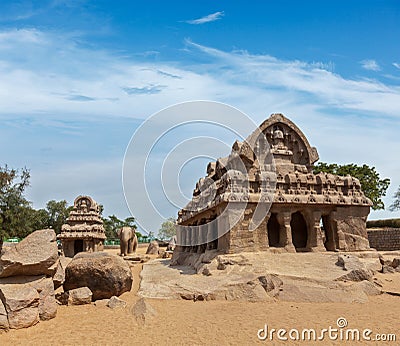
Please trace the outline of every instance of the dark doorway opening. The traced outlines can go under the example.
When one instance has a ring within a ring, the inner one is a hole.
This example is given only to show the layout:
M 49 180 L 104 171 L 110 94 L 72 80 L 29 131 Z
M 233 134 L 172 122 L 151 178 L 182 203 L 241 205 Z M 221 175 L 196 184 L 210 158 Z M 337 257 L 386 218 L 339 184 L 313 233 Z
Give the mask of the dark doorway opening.
M 276 247 L 280 246 L 280 227 L 279 223 L 277 219 L 277 215 L 276 213 L 272 213 L 268 221 L 267 226 L 268 236 L 269 246 L 272 247 Z
M 292 236 L 292 242 L 296 249 L 306 249 L 308 237 L 307 224 L 303 216 L 300 212 L 295 212 L 297 213 L 292 214 L 291 223 L 290 221 Z
M 337 236 L 336 237 L 335 234 L 334 229 L 332 225 L 331 218 L 327 215 L 323 215 L 322 218 L 322 228 L 324 232 L 325 236 L 324 245 L 327 251 L 335 251 L 337 247 L 337 241 L 338 243 Z
M 77 239 L 76 241 L 75 239 L 74 246 L 74 254 L 76 254 L 80 252 L 83 252 L 83 240 L 81 239 Z

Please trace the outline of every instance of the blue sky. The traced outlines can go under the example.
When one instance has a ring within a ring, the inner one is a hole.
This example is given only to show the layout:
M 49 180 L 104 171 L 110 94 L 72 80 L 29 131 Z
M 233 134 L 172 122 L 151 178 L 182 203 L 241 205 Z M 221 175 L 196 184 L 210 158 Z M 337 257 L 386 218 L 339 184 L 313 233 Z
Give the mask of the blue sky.
M 91 1 L 77 0 L 29 1 L 0 1 L 0 144 L 1 150 L 0 164 L 30 168 L 32 177 L 28 195 L 35 207 L 42 207 L 49 199 L 66 199 L 71 203 L 78 194 L 89 194 L 105 206 L 106 215 L 115 214 L 122 218 L 130 215 L 122 191 L 121 175 L 123 155 L 133 132 L 149 115 L 175 103 L 199 99 L 225 102 L 245 112 L 258 124 L 272 113 L 281 112 L 296 122 L 319 152 L 321 161 L 328 162 L 369 164 L 376 167 L 382 177 L 391 177 L 392 183 L 385 201 L 388 206 L 400 182 L 400 164 L 398 157 L 400 150 L 400 5 L 398 1 L 167 1 Z M 206 170 L 193 167 L 193 180 L 183 185 L 191 187 Z M 372 212 L 371 217 L 399 217 L 400 213 Z

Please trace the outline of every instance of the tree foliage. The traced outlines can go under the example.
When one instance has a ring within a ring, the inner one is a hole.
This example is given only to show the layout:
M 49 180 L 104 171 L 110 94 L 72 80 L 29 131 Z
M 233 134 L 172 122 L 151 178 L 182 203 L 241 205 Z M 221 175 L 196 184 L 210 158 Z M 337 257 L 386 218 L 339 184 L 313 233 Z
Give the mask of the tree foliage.
M 370 167 L 365 164 L 361 166 L 354 164 L 339 165 L 337 164 L 330 164 L 319 162 L 314 168 L 314 173 L 324 172 L 344 176 L 349 175 L 356 178 L 360 181 L 362 191 L 364 192 L 365 196 L 369 198 L 373 204 L 372 209 L 377 210 L 385 208 L 384 203 L 381 198 L 385 196 L 391 180 L 387 178 L 383 179 L 380 178 L 379 174 L 374 167 Z
M 29 234 L 31 230 L 32 225 L 29 225 L 32 221 L 33 212 L 29 202 L 24 195 L 25 189 L 29 186 L 30 172 L 25 168 L 21 170 L 11 169 L 6 165 L 5 167 L 0 167 L 0 243 L 6 237 L 14 237 Z
M 123 220 L 119 219 L 116 215 L 111 215 L 107 218 L 103 218 L 103 220 L 106 236 L 110 239 L 117 238 L 117 234 L 116 232 L 119 228 L 126 227 L 131 227 L 135 229 L 135 232 L 138 237 L 142 237 L 140 233 L 136 231 L 137 227 L 135 223 L 135 219 L 134 217 L 130 217 L 126 218 Z
M 175 218 L 171 217 L 162 223 L 161 227 L 158 231 L 158 236 L 160 239 L 161 240 L 167 240 L 171 239 L 175 234 L 176 236 Z
M 400 187 L 399 185 L 397 192 L 393 195 L 394 200 L 390 207 L 389 208 L 390 211 L 393 211 L 400 210 Z
M 12 237 L 23 238 L 35 230 L 47 228 L 52 228 L 58 235 L 61 231 L 61 227 L 65 223 L 73 207 L 68 205 L 66 200 L 57 201 L 53 200 L 48 201 L 45 208 L 36 210 L 32 208 L 31 204 L 25 197 L 25 191 L 29 184 L 30 175 L 29 170 L 25 168 L 21 170 L 11 169 L 6 165 L 5 167 L 0 167 L 0 249 L 4 239 Z M 102 217 L 104 225 L 107 238 L 117 238 L 116 229 L 127 226 L 137 229 L 134 217 L 129 217 L 121 220 L 113 214 L 107 218 Z M 105 208 L 100 204 L 100 215 Z M 138 237 L 142 236 L 139 232 L 135 231 Z
M 53 228 L 58 235 L 61 231 L 61 227 L 66 221 L 68 217 L 70 212 L 73 208 L 73 206 L 68 206 L 67 200 L 56 201 L 51 199 L 46 205 L 46 209 L 45 211 L 47 215 L 47 227 Z

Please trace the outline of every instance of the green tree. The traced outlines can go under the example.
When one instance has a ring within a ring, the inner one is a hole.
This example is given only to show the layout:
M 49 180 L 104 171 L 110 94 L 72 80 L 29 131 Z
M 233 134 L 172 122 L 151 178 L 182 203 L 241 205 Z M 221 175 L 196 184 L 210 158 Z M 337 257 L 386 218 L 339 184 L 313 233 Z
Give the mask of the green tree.
M 29 185 L 30 174 L 29 170 L 25 168 L 21 170 L 11 169 L 7 165 L 4 167 L 0 167 L 0 245 L 1 247 L 5 237 L 21 237 L 31 232 L 32 230 L 29 224 L 29 218 L 32 214 L 32 209 L 29 201 L 25 198 L 24 194 L 25 190 Z
M 57 201 L 53 200 L 49 200 L 46 205 L 46 210 L 48 218 L 47 223 L 47 227 L 53 228 L 57 235 L 61 232 L 61 227 L 66 221 L 68 217 L 70 212 L 73 208 L 72 206 L 68 206 L 68 204 L 66 200 Z
M 394 195 L 394 201 L 390 207 L 389 208 L 390 211 L 393 211 L 400 210 L 400 185 L 397 191 Z
M 314 173 L 324 172 L 344 176 L 349 175 L 356 178 L 360 181 L 362 191 L 373 203 L 372 209 L 377 210 L 386 208 L 381 198 L 385 196 L 391 180 L 387 178 L 383 179 L 380 178 L 379 174 L 374 167 L 370 167 L 365 164 L 361 166 L 354 164 L 339 165 L 337 164 L 330 164 L 319 162 L 314 168 Z
M 31 209 L 31 214 L 29 217 L 29 222 L 30 220 L 32 230 L 36 230 L 48 228 L 49 226 L 49 216 L 47 210 L 43 209 L 37 209 L 39 210 Z
M 175 234 L 176 236 L 175 218 L 171 217 L 162 223 L 161 227 L 158 231 L 158 237 L 162 240 L 167 240 L 171 239 Z
M 107 238 L 112 239 L 117 237 L 116 231 L 120 228 L 125 227 L 132 227 L 136 230 L 137 229 L 137 225 L 135 223 L 135 219 L 134 217 L 130 217 L 126 218 L 123 220 L 119 219 L 116 215 L 111 215 L 107 218 L 103 218 L 103 220 L 105 231 Z M 139 232 L 135 231 L 138 237 L 142 235 Z

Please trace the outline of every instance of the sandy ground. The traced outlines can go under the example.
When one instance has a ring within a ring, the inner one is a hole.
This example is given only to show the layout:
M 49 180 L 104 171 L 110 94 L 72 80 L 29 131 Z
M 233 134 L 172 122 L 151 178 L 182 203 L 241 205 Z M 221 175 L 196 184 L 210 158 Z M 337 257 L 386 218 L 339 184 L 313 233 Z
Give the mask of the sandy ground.
M 55 319 L 40 323 L 28 329 L 10 331 L 0 335 L 0 345 L 250 345 L 254 344 L 311 345 L 354 345 L 400 345 L 400 297 L 387 294 L 371 297 L 369 303 L 362 304 L 350 303 L 297 303 L 277 301 L 260 303 L 217 301 L 196 301 L 147 299 L 157 314 L 143 325 L 138 324 L 131 312 L 131 308 L 138 299 L 136 295 L 140 283 L 139 274 L 143 265 L 137 264 L 132 269 L 135 277 L 134 288 L 120 297 L 129 303 L 126 309 L 112 310 L 104 306 L 87 305 L 83 306 L 60 306 Z M 389 342 L 367 341 L 331 341 L 326 333 L 323 341 L 278 341 L 275 333 L 272 340 L 268 339 L 260 341 L 256 333 L 267 324 L 269 329 L 298 329 L 301 333 L 304 328 L 313 328 L 319 333 L 324 328 L 337 328 L 336 320 L 341 317 L 345 318 L 348 324 L 347 328 L 357 328 L 361 331 L 367 328 L 372 330 L 371 338 L 375 338 L 377 333 L 384 334 L 395 333 L 398 340 Z M 379 279 L 384 283 L 386 290 L 400 292 L 400 273 L 394 274 L 378 274 Z M 140 248 L 139 252 L 143 253 L 145 249 Z

